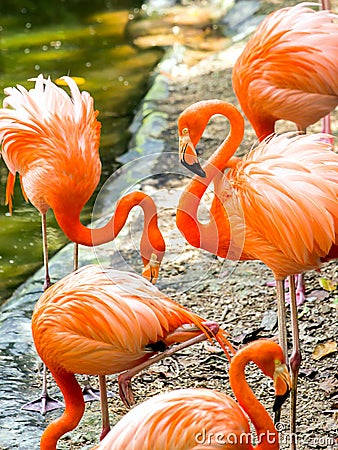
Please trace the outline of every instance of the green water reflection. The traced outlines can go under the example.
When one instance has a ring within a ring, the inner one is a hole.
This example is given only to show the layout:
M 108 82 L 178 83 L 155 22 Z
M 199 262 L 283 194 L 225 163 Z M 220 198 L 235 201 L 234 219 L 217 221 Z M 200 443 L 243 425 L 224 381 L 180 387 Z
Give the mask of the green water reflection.
M 101 183 L 117 168 L 115 157 L 125 152 L 130 136 L 128 128 L 136 108 L 148 88 L 149 73 L 162 56 L 161 50 L 139 50 L 128 44 L 125 34 L 125 25 L 136 8 L 140 7 L 141 2 L 132 1 L 114 2 L 69 0 L 53 2 L 47 12 L 45 0 L 31 2 L 7 1 L 2 0 L 0 8 L 0 100 L 2 105 L 4 87 L 20 84 L 31 88 L 32 82 L 25 81 L 41 73 L 51 76 L 54 80 L 66 74 L 85 78 L 85 83 L 79 88 L 89 91 L 95 100 L 95 108 L 100 111 L 99 118 L 102 124 L 102 135 L 100 153 L 103 164 Z M 0 302 L 7 298 L 14 289 L 42 264 L 42 251 L 39 213 L 30 205 L 24 202 L 18 180 L 15 191 L 13 216 L 8 216 L 8 209 L 4 205 L 5 189 L 7 170 L 4 163 L 0 160 Z M 54 253 L 68 241 L 56 224 L 52 212 L 48 213 L 48 231 L 50 252 Z M 89 203 L 81 216 L 83 221 L 89 220 L 92 203 Z

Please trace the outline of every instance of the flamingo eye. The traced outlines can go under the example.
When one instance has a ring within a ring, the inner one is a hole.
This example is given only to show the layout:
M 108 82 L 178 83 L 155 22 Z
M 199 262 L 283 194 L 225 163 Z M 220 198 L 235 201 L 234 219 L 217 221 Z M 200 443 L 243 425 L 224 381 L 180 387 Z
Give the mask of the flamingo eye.
M 189 133 L 189 129 L 187 128 L 183 128 L 182 131 L 182 135 L 188 135 Z

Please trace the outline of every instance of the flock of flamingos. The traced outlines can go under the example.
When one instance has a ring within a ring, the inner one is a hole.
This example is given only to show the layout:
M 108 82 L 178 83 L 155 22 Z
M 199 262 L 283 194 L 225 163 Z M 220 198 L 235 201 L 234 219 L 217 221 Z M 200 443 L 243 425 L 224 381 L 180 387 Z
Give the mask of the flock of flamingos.
M 58 439 L 77 426 L 85 410 L 84 396 L 74 374 L 99 375 L 102 417 L 101 441 L 94 449 L 125 450 L 181 450 L 209 448 L 253 449 L 249 419 L 256 430 L 257 449 L 279 449 L 278 433 L 271 417 L 254 395 L 245 380 L 244 367 L 251 360 L 273 381 L 278 402 L 275 407 L 277 414 L 285 397 L 291 389 L 290 434 L 295 433 L 297 377 L 301 360 L 296 306 L 305 300 L 302 272 L 320 268 L 322 263 L 338 257 L 338 154 L 334 151 L 329 114 L 338 105 L 338 17 L 327 4 L 304 3 L 281 9 L 269 15 L 257 29 L 233 68 L 233 86 L 242 109 L 261 143 L 241 159 L 234 155 L 243 138 L 244 122 L 242 114 L 232 105 L 221 100 L 197 101 L 178 117 L 179 160 L 195 174 L 180 198 L 176 218 L 176 225 L 190 244 L 225 258 L 243 260 L 261 260 L 273 271 L 277 292 L 279 344 L 266 339 L 255 341 L 236 351 L 225 331 L 173 301 L 154 286 L 165 250 L 165 242 L 158 226 L 156 205 L 151 197 L 137 190 L 120 199 L 112 219 L 103 228 L 91 229 L 80 223 L 80 213 L 97 186 L 101 172 L 99 153 L 100 126 L 90 93 L 81 92 L 72 77 L 64 77 L 71 95 L 40 74 L 35 80 L 35 86 L 30 91 L 21 86 L 6 88 L 3 107 L 0 111 L 0 138 L 2 142 L 2 156 L 9 170 L 6 197 L 10 208 L 16 173 L 20 176 L 23 195 L 41 212 L 45 275 L 44 292 L 36 304 L 32 319 L 33 337 L 37 352 L 62 391 L 65 403 L 64 414 L 47 426 L 41 437 L 41 450 L 56 450 Z M 133 408 L 110 430 L 105 380 L 106 375 L 117 374 L 121 399 L 128 407 L 134 404 L 130 380 L 139 371 L 180 349 L 206 339 L 216 339 L 230 360 L 229 381 L 237 402 L 222 392 L 206 389 L 179 389 L 156 396 Z M 144 265 L 143 276 L 94 265 L 78 268 L 76 259 L 74 272 L 52 285 L 49 278 L 46 227 L 46 212 L 51 207 L 62 230 L 76 244 L 95 246 L 113 240 L 123 227 L 132 208 L 138 205 L 144 210 L 144 229 L 139 249 Z M 195 149 L 210 118 L 217 114 L 225 116 L 231 125 L 228 136 L 202 168 Z M 196 215 L 203 195 L 211 183 L 215 190 L 208 223 L 200 223 Z M 293 349 L 289 359 L 287 349 L 284 281 L 288 276 L 289 284 Z M 44 380 L 42 397 L 25 408 L 45 412 L 57 407 L 46 391 Z M 295 123 L 299 131 L 274 134 L 275 123 L 281 118 Z M 323 118 L 323 133 L 306 134 L 306 128 Z M 204 429 L 217 439 L 202 444 L 195 438 Z M 295 434 L 289 445 L 296 449 Z

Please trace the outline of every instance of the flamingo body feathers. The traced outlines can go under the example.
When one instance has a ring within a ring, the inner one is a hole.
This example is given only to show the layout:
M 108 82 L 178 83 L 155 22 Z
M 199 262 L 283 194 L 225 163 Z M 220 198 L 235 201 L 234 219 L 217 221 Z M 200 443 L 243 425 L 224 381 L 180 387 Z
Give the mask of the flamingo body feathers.
M 338 222 L 338 182 L 334 181 L 338 172 L 338 155 L 332 152 L 332 147 L 324 141 L 322 135 L 296 135 L 288 133 L 271 137 L 249 152 L 237 166 L 228 173 L 227 177 L 239 198 L 244 215 L 247 229 L 252 233 L 252 240 L 248 239 L 245 251 L 253 255 L 257 248 L 254 235 L 264 233 L 264 239 L 291 260 L 303 267 L 316 268 L 320 266 L 320 259 L 326 256 L 337 239 L 336 233 Z M 271 261 L 268 265 L 278 274 L 277 265 Z
M 145 279 L 135 274 L 110 269 L 104 270 L 95 265 L 82 268 L 59 281 L 48 289 L 39 300 L 35 308 L 32 321 L 33 334 L 36 347 L 41 357 L 49 368 L 74 373 L 105 375 L 125 371 L 148 359 L 155 352 L 148 346 L 162 340 L 165 344 L 168 335 L 184 324 L 193 324 L 205 332 L 204 320 L 173 301 Z
M 238 406 L 235 401 L 224 393 L 202 388 L 198 389 L 180 389 L 155 396 L 135 408 L 119 421 L 103 441 L 92 450 L 118 450 L 125 448 L 132 450 L 172 450 L 176 449 L 185 450 L 196 450 L 202 448 L 212 449 L 227 448 L 222 442 L 226 442 L 225 431 L 231 430 L 233 440 L 240 440 L 240 436 L 249 436 L 250 428 L 245 414 Z M 249 449 L 248 445 L 236 446 L 236 449 Z
M 99 156 L 100 130 L 101 126 L 97 119 L 98 112 L 94 110 L 93 99 L 88 92 L 81 92 L 72 78 L 62 77 L 70 90 L 70 95 L 64 90 L 56 85 L 49 79 L 39 75 L 35 80 L 34 88 L 27 90 L 21 86 L 6 88 L 5 93 L 4 107 L 0 109 L 0 139 L 2 143 L 2 156 L 9 169 L 9 173 L 6 192 L 6 200 L 11 211 L 15 177 L 19 173 L 24 194 L 44 217 L 50 207 L 60 227 L 70 240 L 80 245 L 93 246 L 109 242 L 116 237 L 125 223 L 131 209 L 139 204 L 144 212 L 144 230 L 141 240 L 140 248 L 145 270 L 144 275 L 155 281 L 158 276 L 159 266 L 164 255 L 165 243 L 158 227 L 156 206 L 150 197 L 140 192 L 132 192 L 126 195 L 117 203 L 115 213 L 103 227 L 94 229 L 85 227 L 80 220 L 81 211 L 92 195 L 99 182 L 101 171 L 101 164 Z M 43 253 L 48 254 L 46 245 Z
M 334 110 L 338 103 L 338 88 L 337 84 L 338 68 L 338 28 L 337 15 L 327 10 L 316 11 L 308 7 L 318 5 L 314 3 L 301 3 L 295 6 L 283 8 L 271 14 L 262 22 L 248 42 L 244 50 L 233 67 L 233 87 L 244 112 L 254 128 L 258 137 L 262 139 L 274 131 L 274 123 L 280 119 L 292 121 L 302 130 Z
M 291 133 L 270 136 L 240 160 L 224 175 L 224 170 L 228 168 L 227 163 L 240 144 L 244 131 L 243 118 L 234 106 L 218 100 L 200 101 L 186 109 L 180 116 L 178 122 L 181 144 L 180 151 L 183 155 L 186 147 L 193 153 L 205 126 L 213 115 L 222 114 L 229 119 L 231 126 L 230 133 L 203 167 L 207 178 L 193 177 L 180 199 L 176 219 L 177 225 L 189 243 L 225 258 L 239 260 L 257 259 L 263 261 L 273 272 L 276 279 L 283 279 L 288 276 L 312 269 L 318 269 L 327 257 L 337 254 L 338 196 L 338 156 L 327 141 L 327 135 L 320 134 L 306 135 Z M 197 214 L 200 201 L 210 182 L 214 182 L 214 199 L 210 209 L 211 217 L 207 224 L 198 221 Z M 236 252 L 228 252 L 233 241 Z
M 57 87 L 49 78 L 45 80 L 40 74 L 35 81 L 35 87 L 27 91 L 24 87 L 20 86 L 5 89 L 4 107 L 0 111 L 0 137 L 2 141 L 2 156 L 13 177 L 18 171 L 26 195 L 32 203 L 43 214 L 50 208 L 57 209 L 61 197 L 71 209 L 80 212 L 91 196 L 98 184 L 101 172 L 101 164 L 98 152 L 101 126 L 97 119 L 97 112 L 93 108 L 93 99 L 88 92 L 80 92 L 74 81 L 69 77 L 64 77 L 71 91 L 71 97 L 61 88 Z M 10 204 L 14 186 L 12 179 L 7 194 L 7 198 Z
M 263 406 L 257 399 L 247 383 L 244 372 L 246 364 L 252 361 L 262 370 L 265 375 L 273 379 L 276 395 L 284 395 L 291 386 L 291 381 L 286 367 L 283 353 L 279 345 L 266 339 L 253 342 L 239 350 L 233 357 L 230 364 L 229 373 L 230 385 L 237 400 L 238 404 L 230 397 L 222 392 L 202 388 L 194 389 L 180 389 L 158 395 L 137 406 L 121 419 L 106 437 L 92 450 L 119 450 L 123 448 L 130 450 L 196 450 L 204 448 L 211 450 L 221 449 L 246 450 L 279 450 L 278 436 L 271 418 Z M 253 447 L 248 417 L 260 438 L 257 446 Z

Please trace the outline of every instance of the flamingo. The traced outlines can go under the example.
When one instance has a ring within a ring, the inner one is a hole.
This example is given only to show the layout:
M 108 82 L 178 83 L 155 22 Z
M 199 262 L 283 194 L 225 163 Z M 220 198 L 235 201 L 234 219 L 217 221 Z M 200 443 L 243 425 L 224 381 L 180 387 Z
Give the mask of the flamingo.
M 315 123 L 335 109 L 338 104 L 338 87 L 336 82 L 338 74 L 338 16 L 327 9 L 316 11 L 308 7 L 311 3 L 301 3 L 292 7 L 286 7 L 272 13 L 263 21 L 249 40 L 234 66 L 232 78 L 233 87 L 242 109 L 255 131 L 257 137 L 261 140 L 273 133 L 276 121 L 282 119 L 294 122 L 300 130 L 305 131 L 308 126 Z
M 119 373 L 119 393 L 126 406 L 130 406 L 134 401 L 131 389 L 131 379 L 136 373 L 179 349 L 213 336 L 220 344 L 228 356 L 233 350 L 226 338 L 226 333 L 213 322 L 206 322 L 199 316 L 189 311 L 159 291 L 151 282 L 136 274 L 110 269 L 103 269 L 97 265 L 88 265 L 74 272 L 57 282 L 44 292 L 36 304 L 32 318 L 32 329 L 35 346 L 39 355 L 49 369 L 62 392 L 65 400 L 65 410 L 62 416 L 47 427 L 41 438 L 41 449 L 56 449 L 57 441 L 62 435 L 76 427 L 84 412 L 84 403 L 81 389 L 74 374 L 98 374 L 102 376 Z M 101 438 L 109 431 L 109 423 L 104 423 Z M 182 343 L 178 346 L 164 350 L 175 343 Z
M 80 212 L 93 193 L 99 181 L 101 170 L 101 164 L 98 151 L 100 139 L 100 123 L 97 119 L 98 112 L 93 109 L 93 99 L 88 92 L 81 92 L 73 79 L 67 76 L 61 77 L 70 88 L 71 96 L 47 78 L 40 74 L 35 80 L 35 87 L 27 91 L 23 86 L 5 88 L 4 108 L 0 109 L 0 139 L 2 143 L 2 156 L 9 170 L 6 192 L 6 202 L 12 212 L 12 198 L 16 173 L 19 173 L 24 196 L 32 203 L 42 216 L 42 230 L 45 274 L 45 287 L 50 286 L 46 225 L 46 212 L 51 208 L 59 225 L 68 238 L 75 243 L 90 246 L 104 244 L 114 239 L 119 231 L 120 221 L 114 216 L 103 228 L 89 229 L 80 222 Z M 164 241 L 157 227 L 152 227 L 152 223 L 156 221 L 156 214 L 148 222 L 149 240 L 146 232 L 143 236 L 141 246 L 141 255 L 147 272 L 155 280 L 158 274 L 158 269 L 164 253 Z
M 130 193 L 117 204 L 115 213 L 111 219 L 104 227 L 97 229 L 90 229 L 81 224 L 80 219 L 81 210 L 93 193 L 99 181 L 101 170 L 101 164 L 98 151 L 100 135 L 100 124 L 97 120 L 98 112 L 93 109 L 93 99 L 88 92 L 80 92 L 74 80 L 69 77 L 61 77 L 70 88 L 71 96 L 52 82 L 50 78 L 46 79 L 40 74 L 35 80 L 35 87 L 28 91 L 22 86 L 5 88 L 4 108 L 0 109 L 0 141 L 2 141 L 2 156 L 9 170 L 6 192 L 6 201 L 12 213 L 12 199 L 16 173 L 19 173 L 24 197 L 32 203 L 41 214 L 42 225 L 43 256 L 45 272 L 45 289 L 50 286 L 46 221 L 46 213 L 51 207 L 58 223 L 69 239 L 76 243 L 74 268 L 77 268 L 77 244 L 88 246 L 99 245 L 113 240 L 123 227 L 129 212 L 134 206 L 139 205 L 143 208 L 145 216 L 144 230 L 140 244 L 141 256 L 144 264 L 143 275 L 155 283 L 158 277 L 159 267 L 165 251 L 165 243 L 157 225 L 156 208 L 151 199 L 142 193 Z M 41 400 L 37 399 L 23 408 L 35 411 L 38 407 L 42 414 L 61 405 L 47 394 L 45 367 L 44 369 Z
M 331 134 L 330 113 L 338 105 L 338 86 L 336 81 L 338 76 L 338 16 L 330 11 L 330 2 L 322 0 L 323 10 L 316 11 L 308 7 L 316 4 L 301 3 L 292 7 L 286 7 L 272 13 L 260 25 L 250 39 L 234 66 L 232 78 L 233 87 L 243 111 L 253 127 L 260 142 L 274 132 L 276 122 L 281 119 L 294 122 L 299 130 L 306 132 L 307 127 L 323 118 L 323 132 Z M 303 274 L 297 276 L 297 304 L 302 304 L 305 300 L 305 286 Z
M 276 280 L 278 312 L 279 342 L 287 356 L 284 279 L 290 275 L 292 333 L 293 347 L 290 362 L 293 380 L 292 397 L 292 427 L 295 427 L 297 378 L 301 360 L 298 329 L 297 308 L 293 275 L 307 270 L 320 268 L 323 262 L 338 257 L 338 209 L 337 205 L 338 191 L 338 155 L 332 151 L 332 146 L 322 138 L 327 136 L 322 134 L 307 135 L 288 133 L 272 136 L 253 149 L 241 160 L 233 156 L 244 136 L 244 120 L 239 111 L 232 105 L 220 100 L 199 101 L 184 110 L 178 120 L 180 158 L 184 165 L 197 173 L 187 186 L 179 201 L 176 217 L 177 226 L 190 244 L 224 258 L 239 260 L 261 260 L 271 269 Z M 210 118 L 217 114 L 225 116 L 230 122 L 230 133 L 202 168 L 199 164 L 195 148 Z M 198 209 L 202 197 L 212 180 L 215 192 L 208 223 L 200 223 L 197 217 Z M 225 176 L 223 171 L 229 165 L 233 167 Z
M 238 403 L 224 393 L 209 389 L 200 388 L 190 389 L 180 389 L 157 395 L 140 404 L 127 413 L 110 432 L 93 450 L 118 450 L 122 449 L 135 450 L 186 450 L 207 448 L 212 449 L 228 448 L 245 450 L 254 449 L 279 450 L 279 444 L 278 433 L 267 411 L 254 395 L 245 378 L 244 368 L 251 360 L 263 371 L 265 375 L 273 379 L 276 396 L 284 396 L 290 388 L 291 382 L 281 347 L 272 341 L 262 339 L 251 343 L 239 350 L 231 360 L 229 371 L 230 385 Z M 253 447 L 249 421 L 248 417 L 254 426 L 258 439 L 258 445 Z

